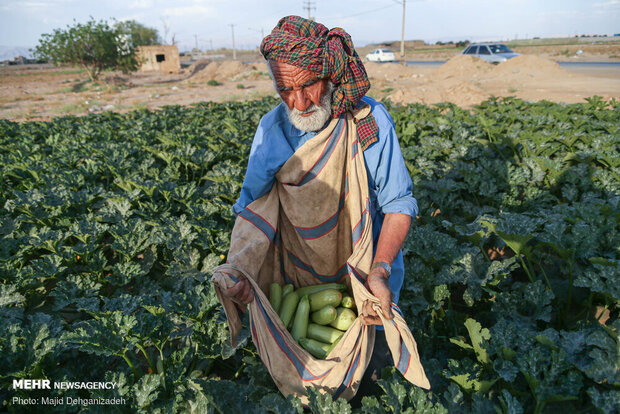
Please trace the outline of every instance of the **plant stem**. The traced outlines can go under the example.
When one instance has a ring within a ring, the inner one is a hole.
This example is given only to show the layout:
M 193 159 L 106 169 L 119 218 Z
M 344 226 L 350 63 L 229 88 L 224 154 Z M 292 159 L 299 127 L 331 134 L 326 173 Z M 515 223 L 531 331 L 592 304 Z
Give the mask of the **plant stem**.
M 136 345 L 141 351 L 144 355 L 150 368 L 152 372 L 155 372 L 155 368 L 156 369 L 152 362 L 152 361 L 149 356 L 144 347 L 140 344 L 136 344 Z
M 486 251 L 485 251 L 483 246 L 479 246 L 480 249 L 483 254 L 483 255 L 487 260 L 488 261 L 490 262 L 491 260 Z
M 136 378 L 136 380 L 140 378 L 140 374 L 139 373 L 130 360 L 126 354 L 124 350 L 123 353 L 121 355 L 132 370 Z
M 548 278 L 545 271 L 544 272 L 544 267 L 539 262 L 539 266 L 545 280 L 549 289 L 552 293 L 553 291 L 553 290 L 551 286 Z
M 569 287 L 567 303 L 566 307 L 565 314 L 564 322 L 566 323 L 570 309 L 572 298 L 573 284 L 574 280 L 573 273 L 573 263 L 569 261 Z
M 534 279 L 531 273 L 530 272 L 528 267 L 524 261 L 522 256 L 520 255 L 518 256 L 524 269 L 526 272 L 531 283 L 534 283 Z

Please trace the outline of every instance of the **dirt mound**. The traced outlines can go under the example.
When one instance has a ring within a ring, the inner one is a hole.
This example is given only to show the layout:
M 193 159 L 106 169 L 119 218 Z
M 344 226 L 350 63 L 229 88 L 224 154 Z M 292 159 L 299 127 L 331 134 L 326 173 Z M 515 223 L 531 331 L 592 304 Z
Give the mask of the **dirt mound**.
M 225 81 L 230 80 L 236 76 L 251 70 L 251 67 L 239 61 L 223 61 L 219 67 L 217 71 L 217 80 Z
M 489 98 L 489 94 L 480 88 L 469 82 L 453 78 L 440 81 L 431 82 L 412 86 L 408 88 L 401 88 L 386 97 L 396 104 L 418 103 L 427 104 L 433 104 L 443 102 L 451 102 L 461 106 L 470 106 L 478 104 Z
M 466 55 L 458 55 L 450 59 L 431 74 L 431 77 L 435 79 L 446 79 L 450 78 L 471 79 L 479 78 L 487 75 L 493 70 L 493 65 L 477 57 Z
M 390 81 L 410 77 L 416 72 L 409 67 L 398 63 L 386 63 L 366 62 L 364 65 L 370 79 L 386 80 Z
M 202 70 L 209 65 L 212 61 L 208 59 L 200 59 L 189 66 L 186 70 L 190 75 L 193 75 L 198 72 Z
M 496 77 L 505 76 L 513 77 L 516 76 L 523 76 L 543 78 L 550 77 L 555 77 L 559 76 L 564 77 L 571 75 L 559 66 L 556 62 L 536 56 L 530 55 L 522 55 L 508 60 L 499 64 L 492 71 L 492 76 Z
M 188 67 L 190 75 L 189 79 L 193 82 L 216 80 L 221 82 L 226 81 L 236 81 L 242 79 L 260 79 L 268 76 L 265 72 L 255 69 L 252 65 L 248 65 L 238 61 L 216 61 L 200 60 Z

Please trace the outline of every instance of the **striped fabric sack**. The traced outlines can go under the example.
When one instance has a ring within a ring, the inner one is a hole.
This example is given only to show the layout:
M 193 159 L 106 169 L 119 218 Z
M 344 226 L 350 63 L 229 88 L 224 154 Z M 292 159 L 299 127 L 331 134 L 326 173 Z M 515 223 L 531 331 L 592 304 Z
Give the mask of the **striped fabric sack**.
M 416 343 L 398 307 L 393 304 L 395 318 L 391 321 L 383 318 L 378 301 L 363 285 L 371 266 L 373 247 L 367 178 L 363 155 L 357 137 L 355 120 L 365 117 L 371 109 L 367 107 L 332 120 L 328 126 L 315 137 L 303 144 L 276 174 L 276 180 L 270 192 L 252 203 L 237 217 L 231 237 L 231 245 L 227 263 L 215 269 L 212 279 L 219 299 L 226 311 L 233 345 L 241 328 L 240 317 L 232 300 L 222 294 L 222 290 L 233 286 L 241 275 L 248 277 L 256 298 L 248 305 L 251 335 L 262 360 L 283 395 L 293 394 L 308 403 L 306 387 L 315 387 L 337 398 L 351 399 L 355 394 L 372 354 L 375 335 L 375 326 L 364 326 L 358 318 L 324 361 L 316 359 L 294 341 L 271 306 L 266 294 L 272 282 L 291 283 L 297 288 L 321 283 L 338 282 L 347 284 L 359 310 L 365 300 L 371 301 L 384 323 L 386 337 L 395 365 L 411 383 L 426 389 L 431 388 L 419 359 Z

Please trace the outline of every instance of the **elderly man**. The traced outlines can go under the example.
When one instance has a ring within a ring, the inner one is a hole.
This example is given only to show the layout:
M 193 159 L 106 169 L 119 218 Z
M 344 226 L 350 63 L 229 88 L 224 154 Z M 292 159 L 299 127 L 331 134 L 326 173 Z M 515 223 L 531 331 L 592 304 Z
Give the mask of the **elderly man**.
M 366 280 L 367 288 L 380 300 L 382 313 L 388 319 L 392 319 L 391 301 L 397 304 L 404 277 L 404 267 L 401 249 L 409 229 L 411 220 L 417 213 L 417 204 L 412 195 L 412 183 L 404 162 L 396 135 L 393 120 L 383 105 L 365 95 L 370 85 L 365 69 L 353 46 L 350 36 L 340 28 L 329 30 L 321 24 L 295 16 L 282 18 L 274 30 L 262 41 L 261 52 L 267 60 L 273 79 L 275 88 L 282 102 L 262 118 L 252 144 L 247 170 L 240 196 L 233 208 L 234 214 L 240 214 L 250 203 L 266 194 L 274 184 L 275 174 L 299 148 L 318 134 L 332 119 L 342 117 L 347 112 L 370 105 L 370 114 L 356 122 L 359 143 L 363 153 L 368 181 L 374 250 L 373 264 Z M 393 364 L 385 340 L 381 335 L 382 327 L 378 327 L 373 356 L 366 374 L 376 377 L 382 367 Z M 224 293 L 234 298 L 238 302 L 246 304 L 253 300 L 253 293 L 247 280 L 240 278 L 239 282 Z M 370 306 L 364 306 L 360 313 L 363 324 L 380 326 L 381 320 Z

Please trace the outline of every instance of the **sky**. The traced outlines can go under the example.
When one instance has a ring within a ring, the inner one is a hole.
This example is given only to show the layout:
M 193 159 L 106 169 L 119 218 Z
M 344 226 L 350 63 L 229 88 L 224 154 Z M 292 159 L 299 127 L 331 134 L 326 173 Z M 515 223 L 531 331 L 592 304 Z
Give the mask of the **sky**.
M 0 0 L 0 47 L 35 47 L 42 33 L 52 33 L 55 28 L 63 28 L 76 22 L 84 23 L 92 17 L 96 20 L 135 20 L 149 27 L 156 28 L 168 44 L 173 37 L 182 52 L 196 46 L 203 50 L 232 46 L 233 29 L 237 49 L 251 49 L 260 45 L 261 33 L 268 34 L 281 17 L 292 14 L 308 17 L 304 4 L 312 3 L 311 15 L 329 28 L 342 27 L 351 35 L 356 46 L 401 39 L 403 9 L 402 0 L 188 0 Z M 453 40 L 504 40 L 538 37 L 555 37 L 588 34 L 609 34 L 620 33 L 620 0 L 407 0 L 405 16 L 405 40 L 420 39 L 430 43 Z

